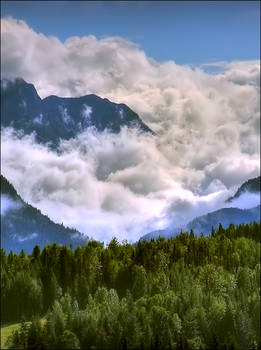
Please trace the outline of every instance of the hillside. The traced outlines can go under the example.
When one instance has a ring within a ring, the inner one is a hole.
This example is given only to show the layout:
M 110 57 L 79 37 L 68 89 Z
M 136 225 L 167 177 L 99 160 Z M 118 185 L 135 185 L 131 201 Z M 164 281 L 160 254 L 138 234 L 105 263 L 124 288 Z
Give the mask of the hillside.
M 217 230 L 220 222 L 224 228 L 228 227 L 231 222 L 235 225 L 242 224 L 247 224 L 253 222 L 260 222 L 260 205 L 250 209 L 228 208 L 223 208 L 219 210 L 212 212 L 194 219 L 186 226 L 187 230 L 193 229 L 196 234 L 202 233 L 206 234 L 210 234 L 213 226 Z
M 62 245 L 72 246 L 74 248 L 78 246 L 83 246 L 88 242 L 88 237 L 84 236 L 76 230 L 64 227 L 63 225 L 57 224 L 51 221 L 47 216 L 42 214 L 41 211 L 26 203 L 23 200 L 17 193 L 15 189 L 7 180 L 2 174 L 1 177 L 1 247 L 5 249 L 8 253 L 11 250 L 15 252 L 19 252 L 23 249 L 30 254 L 35 245 L 43 247 L 51 243 L 55 243 Z

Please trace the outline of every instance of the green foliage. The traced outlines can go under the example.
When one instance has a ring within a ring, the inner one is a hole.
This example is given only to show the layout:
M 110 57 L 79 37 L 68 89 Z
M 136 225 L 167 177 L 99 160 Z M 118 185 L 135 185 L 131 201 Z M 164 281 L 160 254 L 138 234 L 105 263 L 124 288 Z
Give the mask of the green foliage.
M 114 237 L 106 249 L 101 243 L 92 241 L 74 251 L 64 246 L 53 245 L 47 246 L 41 251 L 37 246 L 28 257 L 23 251 L 19 255 L 11 253 L 7 256 L 1 249 L 2 321 L 19 321 L 24 317 L 32 323 L 22 323 L 20 329 L 14 333 L 10 341 L 10 348 L 44 349 L 257 349 L 260 345 L 260 224 L 254 223 L 250 225 L 231 226 L 227 229 L 220 227 L 209 236 L 196 236 L 193 232 L 183 233 L 167 241 L 162 238 L 148 242 L 138 242 L 135 247 L 125 242 L 120 245 Z M 46 323 L 40 322 L 39 317 L 46 317 Z

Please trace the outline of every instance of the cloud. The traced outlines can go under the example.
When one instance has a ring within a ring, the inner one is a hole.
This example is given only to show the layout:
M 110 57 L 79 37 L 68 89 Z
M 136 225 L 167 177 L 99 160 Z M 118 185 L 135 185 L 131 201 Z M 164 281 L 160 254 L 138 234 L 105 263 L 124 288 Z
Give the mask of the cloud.
M 18 234 L 15 234 L 15 233 L 11 235 L 11 238 L 18 241 L 18 242 L 22 242 L 34 239 L 38 237 L 38 233 L 34 233 L 36 232 L 29 234 L 25 236 L 22 236 Z
M 247 209 L 255 207 L 258 205 L 260 205 L 260 193 L 255 193 L 245 192 L 237 198 L 236 198 L 228 204 L 225 206 L 230 207 L 236 207 L 242 209 Z
M 240 85 L 247 85 L 260 86 L 260 65 L 259 61 L 237 61 L 229 62 L 223 61 L 221 62 L 215 62 L 202 64 L 201 66 L 204 70 L 211 71 L 217 74 L 224 79 Z
M 127 238 L 132 241 L 137 240 L 144 233 L 169 225 L 178 226 L 185 223 L 194 217 L 224 206 L 224 202 L 232 192 L 219 180 L 213 180 L 208 187 L 205 194 L 198 195 L 183 186 L 178 179 L 191 175 L 197 179 L 197 171 L 192 169 L 183 169 L 168 162 L 158 147 L 159 136 L 154 137 L 144 134 L 134 129 L 123 128 L 118 135 L 105 131 L 101 133 L 90 127 L 76 138 L 62 142 L 57 153 L 45 146 L 36 143 L 34 136 L 23 136 L 10 128 L 3 128 L 2 133 L 2 172 L 15 186 L 23 198 L 31 204 L 39 208 L 53 220 L 75 228 L 97 239 L 108 241 L 115 235 L 120 239 Z
M 8 211 L 13 210 L 18 210 L 22 207 L 22 203 L 18 201 L 13 200 L 13 199 L 8 196 L 4 194 L 1 194 L 1 216 L 4 216 Z
M 247 85 L 260 86 L 260 63 L 255 61 L 250 64 L 248 63 L 250 62 L 246 62 L 242 61 L 244 62 L 227 62 L 224 67 L 226 70 L 225 74 L 225 78 L 237 84 L 243 85 Z
M 92 35 L 69 38 L 63 43 L 56 38 L 37 33 L 24 22 L 9 18 L 1 19 L 2 57 L 2 76 L 8 78 L 21 77 L 35 85 L 42 98 L 51 94 L 71 97 L 93 93 L 119 103 L 127 103 L 157 135 L 149 136 L 123 129 L 118 136 L 106 132 L 99 134 L 91 128 L 84 132 L 77 138 L 61 144 L 62 154 L 58 156 L 47 148 L 36 144 L 31 137 L 18 138 L 6 129 L 2 137 L 2 168 L 7 176 L 16 186 L 27 200 L 42 209 L 56 221 L 62 221 L 90 234 L 92 230 L 98 238 L 110 236 L 112 232 L 120 237 L 137 238 L 140 231 L 160 228 L 169 220 L 183 222 L 198 214 L 214 209 L 245 180 L 259 175 L 260 167 L 260 87 L 260 61 L 215 63 L 220 68 L 216 74 L 211 74 L 203 67 L 193 67 L 178 65 L 174 61 L 158 62 L 150 58 L 133 43 L 117 37 L 98 39 Z M 87 106 L 83 111 L 87 124 L 93 113 Z M 70 122 L 70 116 L 64 111 L 65 122 Z
M 116 174 L 120 175 L 123 170 L 137 167 L 141 164 L 151 160 L 154 152 L 143 150 L 144 143 L 150 144 L 150 137 L 133 130 L 123 129 L 119 135 L 111 134 L 109 132 L 99 133 L 91 127 L 77 138 L 69 141 L 63 142 L 58 154 L 44 146 L 37 144 L 33 136 L 19 136 L 10 129 L 2 129 L 2 171 L 15 186 L 20 194 L 27 201 L 41 210 L 56 222 L 62 222 L 68 226 L 74 227 L 94 238 L 109 241 L 114 234 L 121 238 L 137 239 L 139 235 L 159 224 L 161 209 L 164 205 L 164 199 L 161 193 L 162 187 L 159 178 L 158 193 L 151 190 L 149 196 L 141 195 L 131 190 L 134 179 L 131 178 L 123 183 L 110 178 Z M 112 163 L 108 162 L 108 168 L 103 160 L 107 158 L 116 160 Z M 150 183 L 150 174 L 142 181 Z

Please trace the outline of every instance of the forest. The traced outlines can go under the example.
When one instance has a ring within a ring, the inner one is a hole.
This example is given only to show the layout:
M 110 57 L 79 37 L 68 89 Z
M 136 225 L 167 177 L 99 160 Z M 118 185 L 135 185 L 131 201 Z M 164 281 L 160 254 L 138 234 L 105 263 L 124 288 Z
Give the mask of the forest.
M 195 235 L 193 231 L 181 233 L 174 238 L 167 240 L 163 238 L 149 241 L 140 241 L 133 245 L 125 241 L 120 243 L 114 237 L 106 248 L 102 242 L 90 241 L 84 246 L 74 249 L 54 244 L 48 245 L 41 250 L 37 245 L 29 256 L 22 250 L 18 255 L 11 251 L 8 255 L 1 248 L 1 322 L 21 322 L 21 326 L 8 340 L 9 348 L 14 349 L 142 349 L 260 349 L 260 223 L 253 223 L 248 225 L 230 226 L 225 230 L 221 225 L 208 236 Z

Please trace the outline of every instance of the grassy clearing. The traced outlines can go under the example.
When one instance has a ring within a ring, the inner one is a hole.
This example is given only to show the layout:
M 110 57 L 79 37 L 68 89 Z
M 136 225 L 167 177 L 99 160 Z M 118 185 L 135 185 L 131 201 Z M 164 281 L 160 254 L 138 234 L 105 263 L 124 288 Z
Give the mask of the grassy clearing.
M 20 325 L 20 323 L 14 323 L 16 324 L 3 325 L 1 328 L 1 349 L 7 349 L 6 340 L 7 342 L 8 337 L 12 335 L 13 331 L 19 329 Z
M 15 323 L 13 324 L 5 324 L 1 325 L 1 349 L 7 349 L 7 345 L 6 343 L 9 336 L 11 336 L 14 331 L 19 329 L 21 324 L 22 323 Z M 44 318 L 41 319 L 42 324 L 44 324 L 46 321 L 46 319 Z M 26 322 L 26 324 L 30 324 L 32 322 Z

